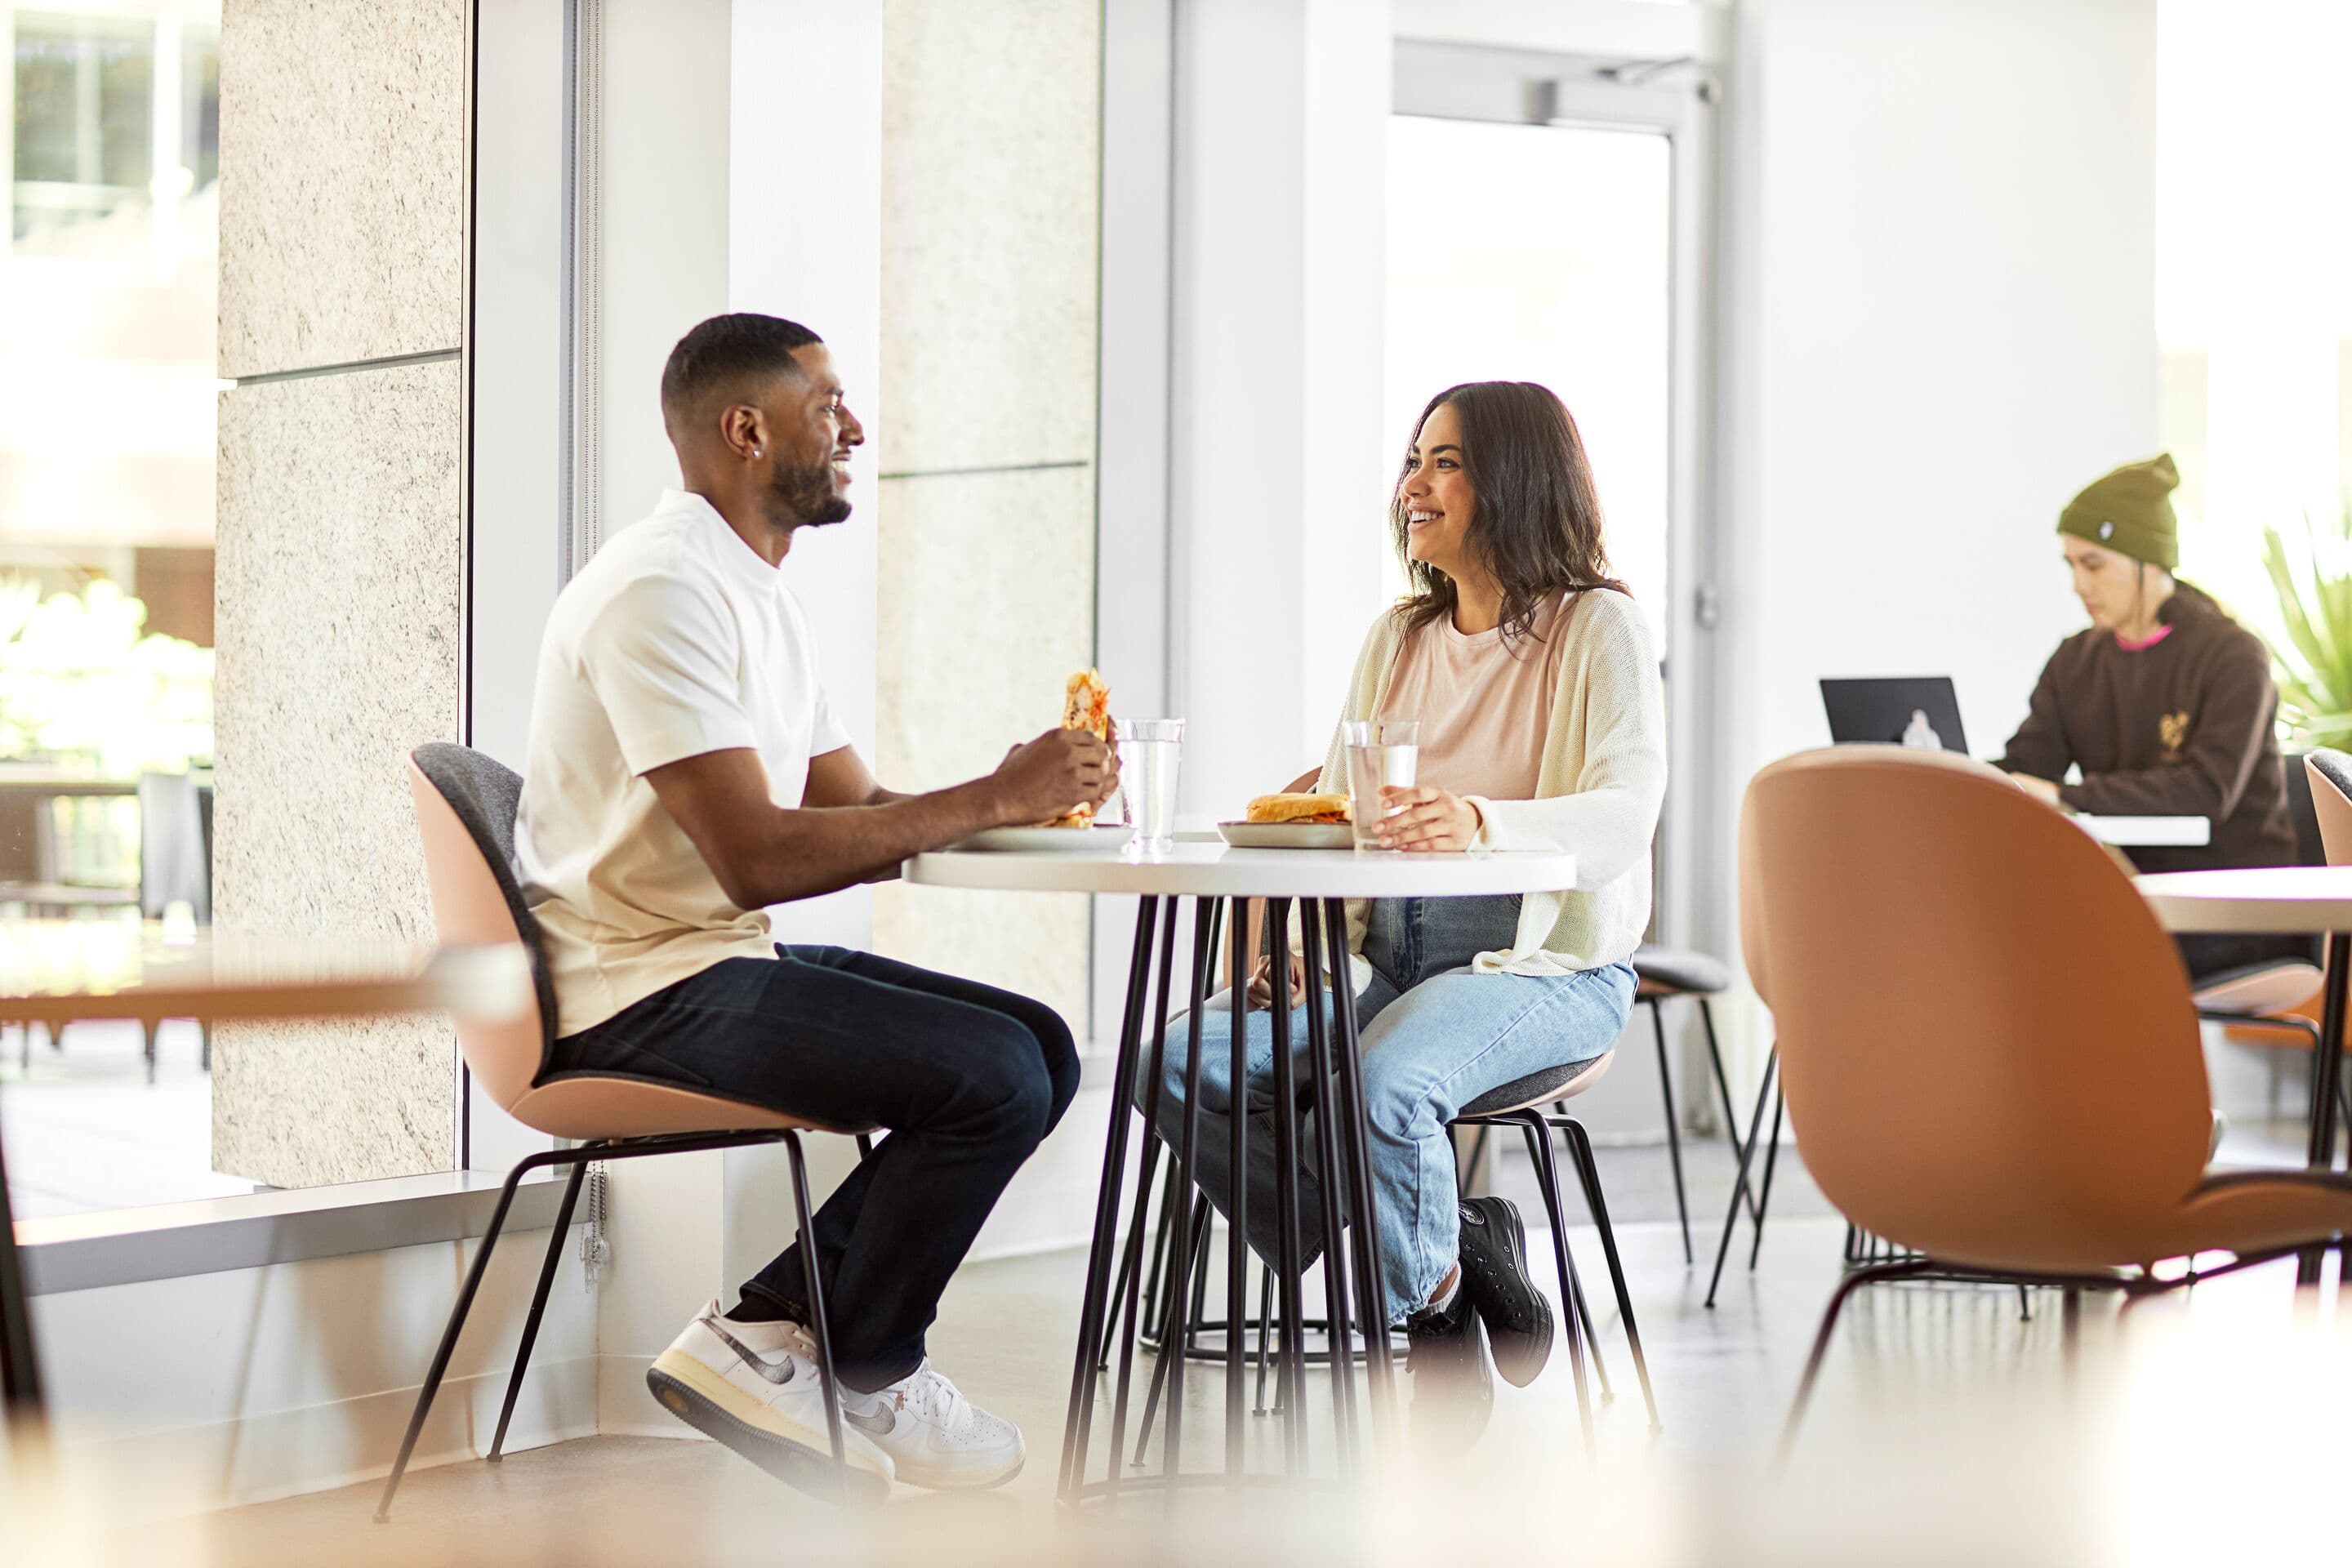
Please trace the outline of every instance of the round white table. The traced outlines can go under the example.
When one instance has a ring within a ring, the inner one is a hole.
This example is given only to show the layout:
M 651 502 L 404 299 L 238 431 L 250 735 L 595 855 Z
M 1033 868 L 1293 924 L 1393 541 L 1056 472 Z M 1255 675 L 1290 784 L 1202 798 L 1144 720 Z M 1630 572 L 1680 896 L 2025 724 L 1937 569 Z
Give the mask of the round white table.
M 1577 861 L 1572 854 L 1417 855 L 1236 848 L 1188 837 L 1158 854 L 1136 855 L 1104 833 L 1051 850 L 950 849 L 916 857 L 902 868 L 908 884 L 985 889 L 1140 895 L 1056 1496 L 1067 1507 L 1096 1498 L 1112 1504 L 1124 1483 L 1124 1453 L 1151 1164 L 1141 1164 L 1122 1264 L 1116 1261 L 1128 1141 L 1139 1082 L 1156 1111 L 1170 1017 L 1178 903 L 1194 900 L 1192 974 L 1183 1013 L 1191 1019 L 1186 1123 L 1174 1152 L 1178 1193 L 1190 1194 L 1196 1156 L 1202 1008 L 1211 992 L 1221 905 L 1229 910 L 1233 931 L 1246 931 L 1245 900 L 1267 900 L 1267 930 L 1286 931 L 1290 903 L 1297 902 L 1309 1006 L 1307 1086 L 1331 1113 L 1312 1118 L 1319 1163 L 1334 1424 L 1342 1475 L 1370 1473 L 1356 1417 L 1351 1300 L 1359 1305 L 1373 1429 L 1393 1431 L 1393 1358 L 1382 1303 L 1376 1226 L 1344 1226 L 1341 1213 L 1371 1214 L 1373 1198 L 1353 1006 L 1329 1006 L 1326 968 L 1345 971 L 1346 900 L 1521 894 L 1574 887 Z M 1279 1288 L 1286 1324 L 1304 1324 L 1297 1188 L 1299 1082 L 1288 1072 L 1274 1074 Z M 1161 1331 L 1159 1375 L 1167 1379 L 1161 1471 L 1152 1483 L 1170 1488 L 1211 1479 L 1181 1471 L 1182 1387 L 1193 1226 L 1177 1222 L 1171 1231 L 1170 1320 Z M 1240 1331 L 1249 1248 L 1236 1241 L 1227 1248 L 1224 1483 L 1244 1485 L 1245 1336 Z M 1285 1466 L 1293 1478 L 1307 1470 L 1303 1334 L 1282 1336 L 1283 1410 L 1301 1415 L 1285 1425 Z M 1108 1469 L 1098 1483 L 1087 1479 L 1097 1376 L 1121 1321 Z M 1227 985 L 1245 1016 L 1247 953 L 1239 940 L 1227 944 Z M 1292 1060 L 1289 1010 L 1271 1008 L 1274 1060 Z M 1246 1172 L 1248 1116 L 1232 1117 L 1229 1170 Z M 1246 1234 L 1248 1192 L 1238 1180 L 1228 1195 L 1231 1236 Z M 1246 1082 L 1247 1027 L 1234 1021 L 1231 1082 Z M 1566 1316 L 1580 1405 L 1587 1395 L 1573 1313 Z M 1111 1300 L 1115 1268 L 1123 1279 L 1118 1303 Z M 1158 1004 L 1151 1004 L 1156 952 Z
M 2319 934 L 2327 940 L 2320 1033 L 2315 1054 L 2308 1163 L 2315 1170 L 2332 1169 L 2348 982 L 2352 982 L 2352 867 L 2293 866 L 2175 872 L 2139 876 L 2134 881 L 2168 931 L 2177 933 Z M 2305 1283 L 2317 1281 L 2319 1254 L 2306 1253 L 2301 1267 Z

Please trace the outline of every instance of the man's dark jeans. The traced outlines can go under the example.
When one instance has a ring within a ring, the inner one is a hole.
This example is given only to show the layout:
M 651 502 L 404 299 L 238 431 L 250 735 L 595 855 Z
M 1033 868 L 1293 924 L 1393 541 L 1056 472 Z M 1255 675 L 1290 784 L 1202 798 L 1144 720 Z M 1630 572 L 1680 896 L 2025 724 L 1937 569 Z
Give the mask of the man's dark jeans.
M 555 1045 L 554 1072 L 626 1073 L 738 1099 L 833 1126 L 877 1124 L 889 1132 L 820 1207 L 814 1224 L 838 1373 L 850 1386 L 871 1390 L 906 1376 L 919 1366 L 940 1297 L 1013 1174 L 1069 1108 L 1080 1074 L 1071 1034 L 1051 1007 L 1021 996 L 860 952 L 828 946 L 778 946 L 778 960 L 730 958 Z M 803 1263 L 797 1243 L 741 1287 L 744 1294 L 805 1321 Z

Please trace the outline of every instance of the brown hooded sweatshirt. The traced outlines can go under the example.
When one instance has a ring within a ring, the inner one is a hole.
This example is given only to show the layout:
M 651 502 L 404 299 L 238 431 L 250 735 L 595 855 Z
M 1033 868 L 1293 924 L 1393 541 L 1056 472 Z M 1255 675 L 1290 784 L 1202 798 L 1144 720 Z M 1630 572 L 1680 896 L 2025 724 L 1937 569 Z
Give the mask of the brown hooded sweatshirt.
M 2158 615 L 2170 633 L 2152 646 L 2128 650 L 2105 630 L 2085 630 L 2063 642 L 2046 665 L 2032 698 L 2030 714 L 1996 765 L 2007 771 L 2055 781 L 2079 764 L 2084 782 L 2062 787 L 2061 801 L 2067 809 L 2096 815 L 2200 816 L 2212 820 L 2211 840 L 2205 847 L 2135 847 L 2126 852 L 2143 872 L 2294 864 L 2297 856 L 2273 729 L 2278 700 L 2266 647 L 2201 591 L 2183 582 Z

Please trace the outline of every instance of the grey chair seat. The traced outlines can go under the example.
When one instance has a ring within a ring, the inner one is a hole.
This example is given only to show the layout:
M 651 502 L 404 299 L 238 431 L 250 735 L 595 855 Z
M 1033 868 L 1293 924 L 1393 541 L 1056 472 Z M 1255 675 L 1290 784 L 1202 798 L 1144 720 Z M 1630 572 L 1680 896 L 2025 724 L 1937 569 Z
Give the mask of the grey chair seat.
M 1727 990 L 1733 982 L 1729 966 L 1710 955 L 1693 950 L 1656 945 L 1644 945 L 1635 952 L 1631 962 L 1644 987 L 1711 996 Z
M 1462 1117 L 1496 1115 L 1565 1099 L 1587 1089 L 1604 1074 L 1613 1056 L 1613 1050 L 1584 1061 L 1544 1069 L 1498 1086 L 1465 1105 L 1457 1114 Z

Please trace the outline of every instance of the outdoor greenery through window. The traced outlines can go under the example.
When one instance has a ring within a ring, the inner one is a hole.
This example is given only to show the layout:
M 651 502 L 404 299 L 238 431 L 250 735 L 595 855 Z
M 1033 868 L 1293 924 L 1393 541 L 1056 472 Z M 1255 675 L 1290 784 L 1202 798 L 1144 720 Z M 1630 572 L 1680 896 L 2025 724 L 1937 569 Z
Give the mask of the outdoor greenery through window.
M 0 269 L 0 963 L 11 944 L 80 940 L 145 921 L 174 935 L 209 921 L 211 801 L 219 83 L 219 0 L 56 0 L 42 6 L 0 7 L 10 47 L 10 226 Z M 79 1024 L 58 1035 L 0 1025 L 0 1068 L 13 1192 L 20 1216 L 247 1190 L 210 1172 L 206 1042 L 189 1022 L 146 1032 L 133 1025 Z

